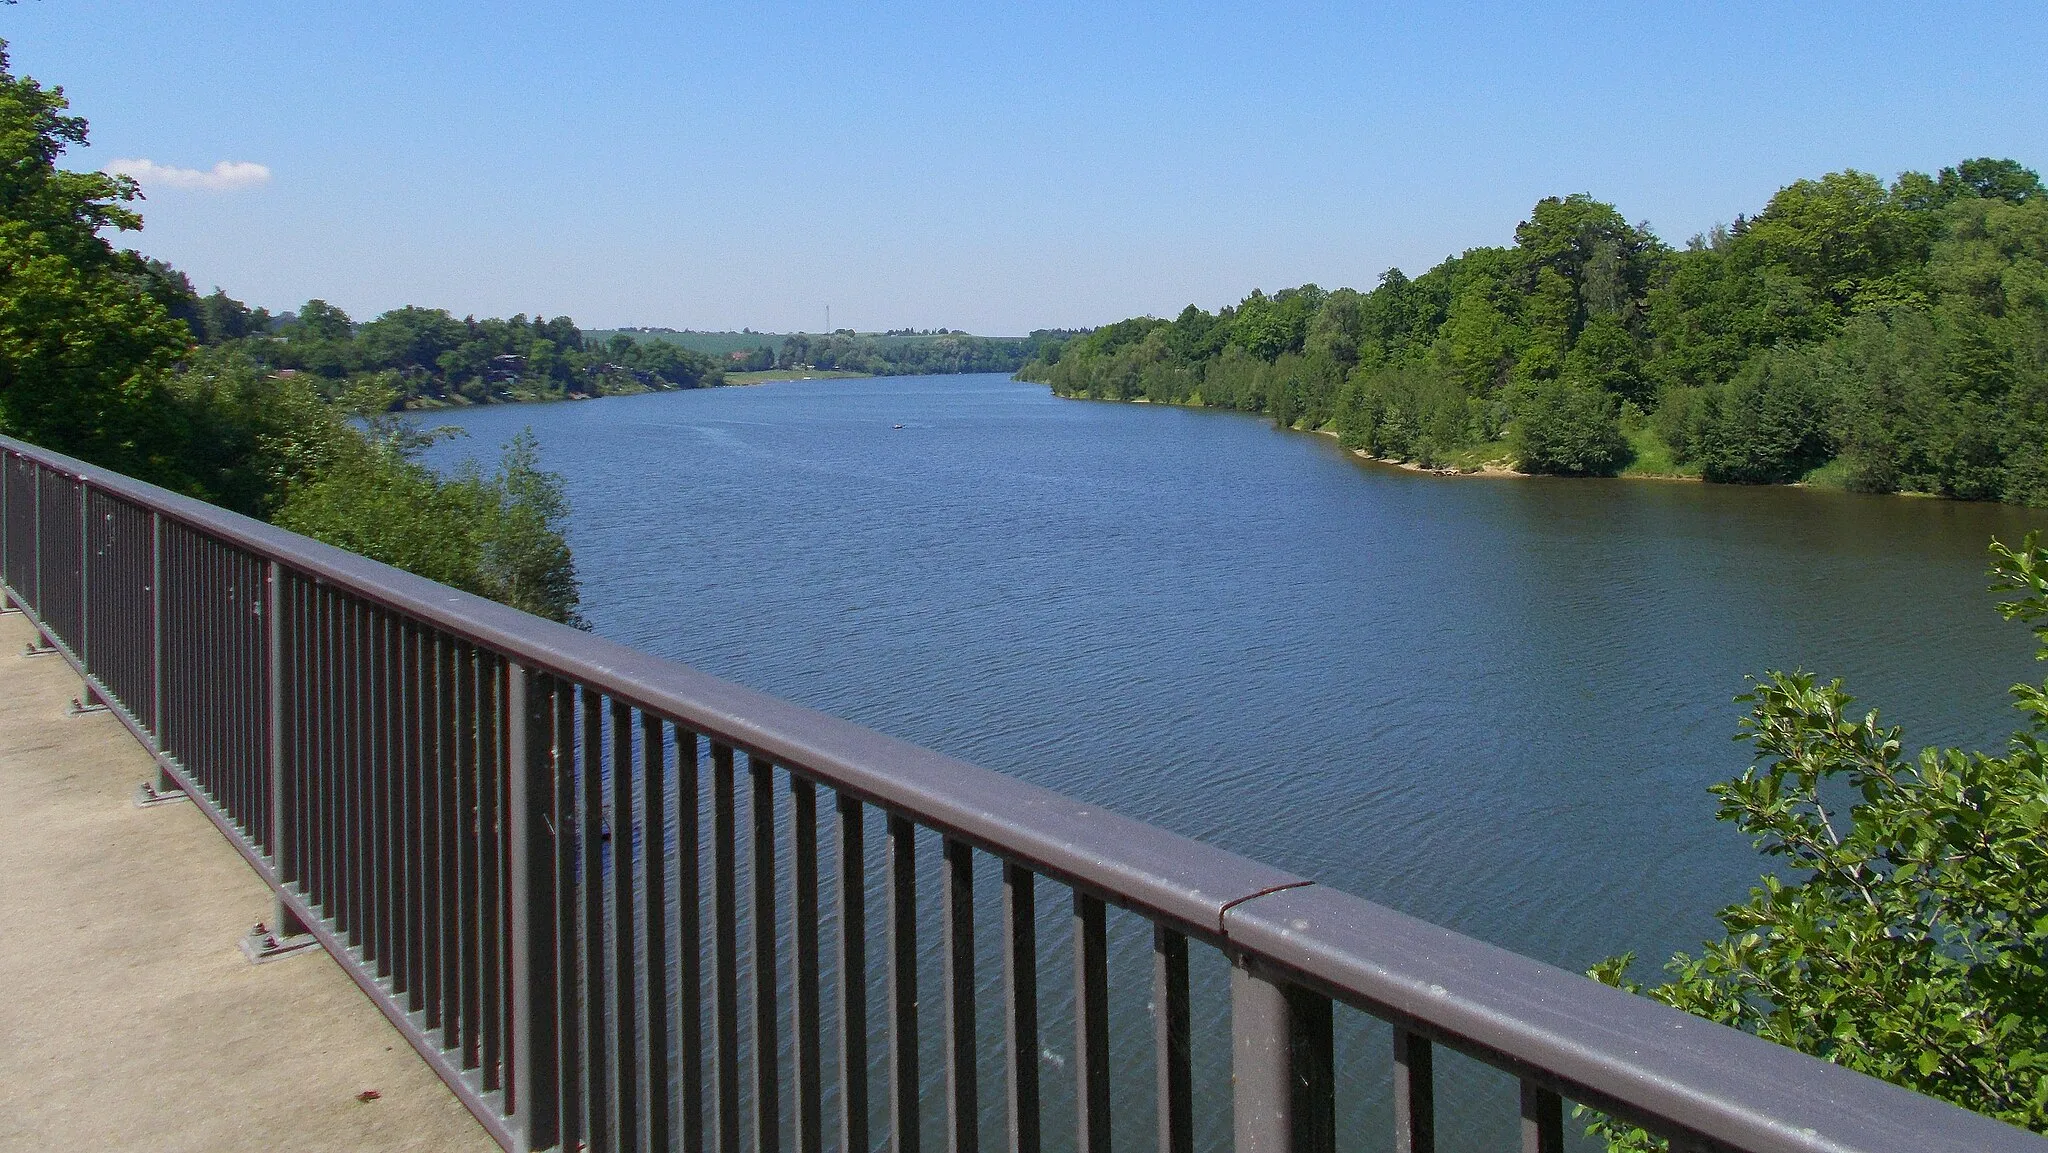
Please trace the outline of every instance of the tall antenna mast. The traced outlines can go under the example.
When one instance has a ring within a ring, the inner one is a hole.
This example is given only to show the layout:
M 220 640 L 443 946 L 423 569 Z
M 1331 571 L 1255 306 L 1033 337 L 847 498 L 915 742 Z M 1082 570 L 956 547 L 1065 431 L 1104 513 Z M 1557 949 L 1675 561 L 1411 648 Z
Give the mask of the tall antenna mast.
M 830 308 L 829 303 L 825 307 L 825 331 L 828 335 L 833 331 L 831 326 L 830 315 Z

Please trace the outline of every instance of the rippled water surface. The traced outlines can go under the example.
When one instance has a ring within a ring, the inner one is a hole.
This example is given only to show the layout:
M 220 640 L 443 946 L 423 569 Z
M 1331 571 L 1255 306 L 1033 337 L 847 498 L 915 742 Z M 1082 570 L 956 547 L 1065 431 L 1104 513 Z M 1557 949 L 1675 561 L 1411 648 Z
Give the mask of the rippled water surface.
M 436 415 L 473 435 L 433 450 L 437 464 L 490 455 L 521 426 L 537 432 L 547 466 L 566 476 L 587 616 L 601 634 L 1262 859 L 1546 960 L 1574 967 L 1628 948 L 1653 957 L 1696 944 L 1760 869 L 1742 837 L 1714 821 L 1706 786 L 1747 763 L 1734 734 L 1744 673 L 1794 665 L 1838 676 L 1922 743 L 1997 744 L 2019 724 L 2005 689 L 2038 674 L 2025 630 L 1998 620 L 1984 586 L 1988 539 L 2016 539 L 2043 517 L 2011 508 L 1809 491 L 1652 482 L 1433 478 L 1357 461 L 1324 436 L 1279 431 L 1241 414 L 1057 400 L 1041 387 L 984 376 L 802 382 Z

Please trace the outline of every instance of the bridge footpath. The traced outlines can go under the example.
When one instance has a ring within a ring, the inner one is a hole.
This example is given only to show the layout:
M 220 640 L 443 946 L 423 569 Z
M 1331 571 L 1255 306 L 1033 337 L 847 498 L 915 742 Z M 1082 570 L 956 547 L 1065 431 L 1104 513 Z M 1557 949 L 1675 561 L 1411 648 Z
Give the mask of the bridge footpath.
M 135 785 L 156 776 L 152 759 L 110 714 L 68 715 L 81 683 L 61 657 L 22 655 L 36 634 L 20 615 L 0 616 L 0 1150 L 496 1150 L 481 1126 L 337 965 L 318 949 L 270 963 L 252 965 L 236 945 L 243 932 L 272 913 L 272 892 L 194 806 L 184 803 L 136 808 Z

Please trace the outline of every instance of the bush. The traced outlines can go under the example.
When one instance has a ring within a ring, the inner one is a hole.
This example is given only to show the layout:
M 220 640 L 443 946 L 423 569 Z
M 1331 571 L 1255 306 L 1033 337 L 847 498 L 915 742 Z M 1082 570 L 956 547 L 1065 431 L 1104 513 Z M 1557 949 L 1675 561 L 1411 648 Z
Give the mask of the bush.
M 1628 464 L 1632 451 L 1619 426 L 1617 398 L 1593 386 L 1568 377 L 1532 383 L 1516 406 L 1516 422 L 1511 441 L 1521 469 L 1527 473 L 1613 476 Z
M 1809 673 L 1772 673 L 1753 683 L 1743 735 L 1756 748 L 1756 763 L 1737 779 L 1715 786 L 1719 819 L 1732 821 L 1783 868 L 1719 915 L 1724 936 L 1665 963 L 1666 982 L 1646 990 L 1625 978 L 1632 956 L 1609 959 L 1592 971 L 1598 979 L 1862 1072 L 2037 1131 L 2048 1132 L 2048 869 L 2048 686 L 2018 685 L 2011 690 L 2027 722 L 1999 756 L 1940 748 L 1905 758 L 1898 727 L 1882 727 L 1874 710 L 1857 719 L 1839 680 L 1822 686 Z M 2031 535 L 2018 551 L 1993 542 L 1995 589 L 2019 594 L 2000 608 L 2006 617 L 2030 623 L 2048 660 L 2048 551 Z M 1617 1150 L 1657 1147 L 1642 1132 L 1605 1119 L 1595 1124 Z M 1845 814 L 1837 801 L 1856 797 Z
M 1796 352 L 1779 352 L 1757 356 L 1726 386 L 1702 390 L 1704 404 L 1694 450 L 1707 480 L 1726 483 L 1772 484 L 1793 482 L 1831 457 L 1830 398 L 1817 377 L 1812 357 Z
M 525 431 L 507 445 L 497 472 L 488 476 L 471 466 L 445 481 L 411 457 L 421 443 L 399 432 L 364 441 L 327 467 L 291 485 L 274 519 L 280 526 L 546 618 L 581 626 L 576 574 L 560 525 L 567 512 L 559 477 L 540 470 L 534 437 Z

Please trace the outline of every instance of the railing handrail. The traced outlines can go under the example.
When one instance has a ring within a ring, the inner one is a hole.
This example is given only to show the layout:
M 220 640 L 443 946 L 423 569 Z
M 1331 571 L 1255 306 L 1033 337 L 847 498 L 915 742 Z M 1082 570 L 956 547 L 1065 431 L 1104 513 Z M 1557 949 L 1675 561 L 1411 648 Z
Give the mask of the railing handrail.
M 613 699 L 669 718 L 700 735 L 749 752 L 1111 902 L 1143 911 L 1257 966 L 1551 1087 L 1567 1097 L 1718 1146 L 1769 1152 L 2048 1150 L 2048 1142 L 2026 1131 L 1814 1058 L 1334 890 L 1273 867 L 555 622 L 551 622 L 198 500 L 1 435 L 2 449 L 312 578 L 534 669 L 594 687 Z

